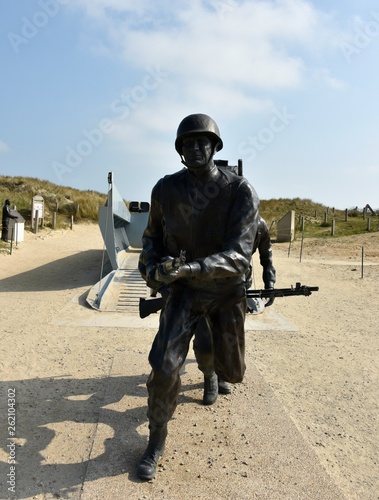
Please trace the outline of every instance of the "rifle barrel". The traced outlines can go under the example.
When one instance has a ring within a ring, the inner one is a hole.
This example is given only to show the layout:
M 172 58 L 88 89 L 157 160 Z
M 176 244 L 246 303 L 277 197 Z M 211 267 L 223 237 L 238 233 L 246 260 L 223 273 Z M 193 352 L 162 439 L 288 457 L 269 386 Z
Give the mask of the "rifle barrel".
M 305 285 L 301 285 L 300 283 L 296 283 L 296 286 L 291 288 L 255 290 L 248 290 L 245 295 L 249 298 L 274 298 L 279 297 L 294 296 L 299 295 L 308 296 L 312 294 L 312 292 L 319 290 L 319 287 L 313 287 Z

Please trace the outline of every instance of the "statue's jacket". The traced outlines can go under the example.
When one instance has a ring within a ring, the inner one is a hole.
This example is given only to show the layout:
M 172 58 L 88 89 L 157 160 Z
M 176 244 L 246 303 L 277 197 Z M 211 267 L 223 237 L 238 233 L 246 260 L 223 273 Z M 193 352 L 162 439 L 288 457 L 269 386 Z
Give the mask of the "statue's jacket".
M 259 199 L 254 189 L 246 179 L 222 168 L 215 167 L 207 178 L 199 178 L 186 169 L 164 177 L 157 182 L 152 191 L 149 221 L 143 235 L 143 248 L 140 256 L 139 267 L 141 274 L 151 288 L 159 289 L 159 284 L 153 279 L 156 265 L 166 256 L 179 257 L 181 251 L 185 251 L 186 263 L 197 262 L 202 270 L 190 279 L 182 280 L 184 284 L 195 288 L 216 287 L 243 282 L 250 263 L 258 224 Z

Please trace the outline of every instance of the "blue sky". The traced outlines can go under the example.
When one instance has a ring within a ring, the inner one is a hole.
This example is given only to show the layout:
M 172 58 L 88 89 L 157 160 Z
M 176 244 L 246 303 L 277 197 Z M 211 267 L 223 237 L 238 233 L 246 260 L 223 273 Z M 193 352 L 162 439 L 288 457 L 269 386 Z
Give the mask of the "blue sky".
M 0 174 L 36 177 L 66 186 L 107 192 L 107 172 L 113 171 L 118 191 L 128 200 L 149 201 L 151 189 L 158 179 L 181 168 L 180 159 L 174 148 L 176 129 L 182 118 L 196 112 L 210 114 L 219 125 L 225 148 L 215 156 L 233 164 L 242 158 L 245 175 L 255 187 L 261 199 L 301 197 L 341 209 L 370 204 L 374 209 L 379 207 L 379 159 L 377 147 L 379 107 L 379 5 L 373 0 L 310 1 L 306 0 L 202 0 L 181 1 L 151 0 L 19 0 L 3 3 L 0 21 L 0 117 Z

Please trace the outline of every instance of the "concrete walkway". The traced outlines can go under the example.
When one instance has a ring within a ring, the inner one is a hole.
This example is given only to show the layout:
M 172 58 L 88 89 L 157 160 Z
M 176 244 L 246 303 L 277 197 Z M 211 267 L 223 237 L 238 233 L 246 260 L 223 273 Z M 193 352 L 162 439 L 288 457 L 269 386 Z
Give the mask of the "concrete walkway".
M 146 409 L 145 402 L 141 395 L 141 385 L 135 385 L 139 365 L 143 364 L 142 353 L 115 353 L 99 420 L 81 496 L 82 500 L 105 499 L 216 499 L 331 499 L 335 500 L 345 498 L 321 466 L 315 454 L 295 426 L 287 413 L 254 367 L 250 365 L 244 383 L 235 386 L 232 395 L 219 397 L 214 406 L 206 407 L 199 405 L 202 393 L 198 370 L 193 358 L 188 358 L 182 378 L 182 392 L 178 409 L 169 427 L 169 434 L 165 454 L 161 460 L 156 479 L 148 483 L 140 482 L 135 474 L 135 466 L 146 445 L 147 427 L 144 415 Z M 115 383 L 124 386 L 125 397 L 115 402 L 113 388 Z M 116 428 L 109 420 L 109 412 L 113 412 L 120 426 Z

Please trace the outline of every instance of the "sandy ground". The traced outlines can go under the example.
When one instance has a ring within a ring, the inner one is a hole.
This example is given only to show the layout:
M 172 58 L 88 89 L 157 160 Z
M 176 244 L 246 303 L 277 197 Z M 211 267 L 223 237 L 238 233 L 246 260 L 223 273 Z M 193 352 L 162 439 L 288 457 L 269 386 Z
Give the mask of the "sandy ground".
M 67 231 L 28 233 L 11 255 L 0 254 L 0 374 L 0 498 L 165 499 L 193 498 L 326 499 L 379 499 L 378 435 L 379 367 L 379 296 L 377 290 L 379 275 L 379 233 L 320 242 L 306 240 L 300 256 L 300 244 L 274 244 L 274 259 L 278 274 L 277 287 L 287 287 L 297 282 L 321 288 L 311 297 L 278 298 L 272 307 L 247 322 L 246 345 L 247 372 L 245 381 L 235 386 L 230 396 L 221 396 L 212 407 L 201 406 L 202 378 L 190 353 L 183 372 L 180 404 L 170 425 L 167 447 L 155 480 L 144 484 L 135 477 L 135 465 L 146 444 L 146 379 L 149 372 L 147 357 L 155 332 L 155 324 L 130 315 L 98 312 L 88 307 L 85 298 L 90 288 L 99 280 L 103 254 L 103 244 L 97 225 L 81 225 Z M 261 288 L 259 263 L 254 262 L 256 287 Z M 362 246 L 365 255 L 363 270 L 361 266 Z

